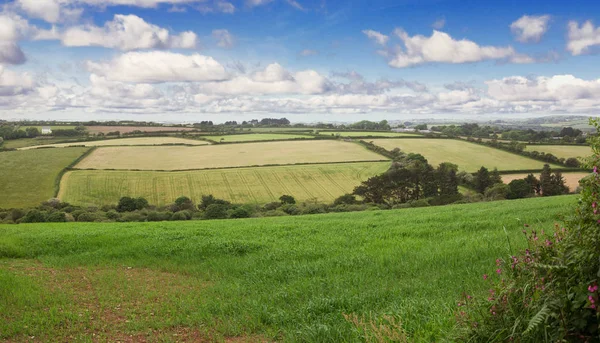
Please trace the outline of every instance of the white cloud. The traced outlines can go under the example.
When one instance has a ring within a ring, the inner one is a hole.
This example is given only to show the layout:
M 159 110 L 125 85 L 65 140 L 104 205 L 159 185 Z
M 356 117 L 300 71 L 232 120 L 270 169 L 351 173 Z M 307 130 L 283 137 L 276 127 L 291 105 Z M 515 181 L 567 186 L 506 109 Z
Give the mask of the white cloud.
M 368 29 L 370 30 L 363 30 L 362 32 L 371 40 L 376 43 L 380 45 L 386 45 L 389 39 L 389 37 L 388 36 L 376 31 L 372 30 Z
M 301 4 L 294 0 L 286 0 L 287 3 L 291 6 L 299 10 L 303 11 L 304 9 L 304 8 Z
M 26 60 L 25 55 L 21 49 L 16 43 L 12 42 L 0 42 L 0 64 L 23 64 Z
M 600 27 L 595 27 L 591 21 L 587 21 L 580 26 L 578 22 L 572 21 L 568 23 L 568 37 L 567 50 L 571 52 L 572 55 L 576 56 L 589 52 L 589 48 L 595 46 L 600 45 Z
M 539 42 L 542 37 L 547 31 L 549 22 L 551 18 L 550 15 L 532 16 L 524 15 L 510 25 L 510 29 L 515 36 L 517 41 L 525 43 L 528 42 Z
M 13 96 L 27 93 L 33 90 L 35 83 L 33 79 L 29 74 L 25 73 L 17 73 L 13 71 L 7 69 L 0 65 L 0 96 Z
M 205 56 L 199 54 L 187 55 L 169 52 L 159 51 L 153 51 L 151 52 L 131 52 L 120 55 L 111 61 L 103 63 L 89 62 L 87 64 L 88 68 L 91 72 L 104 77 L 112 81 L 148 83 L 179 82 L 204 81 L 215 81 L 227 79 L 228 75 L 224 67 L 218 62 L 211 57 Z
M 512 47 L 480 46 L 474 42 L 464 39 L 460 40 L 456 40 L 446 33 L 440 31 L 434 30 L 432 35 L 428 37 L 421 35 L 409 36 L 403 29 L 396 29 L 395 34 L 402 42 L 404 47 L 399 46 L 394 50 L 388 52 L 390 66 L 398 68 L 408 67 L 426 63 L 455 63 L 453 64 L 476 62 L 487 60 L 496 60 L 505 61 L 513 63 L 532 63 L 533 59 L 525 55 L 516 53 Z
M 235 40 L 233 36 L 228 30 L 224 29 L 219 29 L 217 30 L 213 30 L 212 32 L 212 36 L 217 42 L 217 46 L 228 49 L 233 47 L 235 43 Z
M 571 75 L 557 75 L 550 77 L 545 77 L 527 78 L 519 76 L 515 76 L 486 82 L 489 95 L 498 100 L 511 101 L 561 101 L 591 99 L 600 99 L 600 79 L 594 80 L 584 80 Z
M 445 18 L 441 18 L 437 20 L 432 24 L 432 26 L 433 28 L 439 30 L 444 28 L 446 24 L 446 20 Z
M 235 12 L 236 8 L 232 3 L 222 0 L 218 0 L 211 4 L 209 3 L 202 4 L 197 7 L 198 10 L 204 14 L 209 13 L 215 13 L 213 12 L 232 14 Z
M 197 42 L 197 38 L 196 34 L 190 31 L 183 32 L 178 35 L 171 34 L 168 30 L 152 24 L 148 23 L 141 18 L 134 15 L 122 15 L 116 14 L 113 21 L 107 22 L 101 27 L 90 25 L 69 28 L 59 36 L 64 46 L 99 46 L 118 49 L 126 51 L 140 49 L 162 49 L 175 48 L 190 49 L 195 48 Z
M 318 51 L 309 49 L 304 49 L 299 53 L 300 55 L 305 57 L 309 56 L 318 55 Z
M 247 6 L 251 7 L 262 6 L 270 3 L 274 0 L 247 0 L 245 1 Z

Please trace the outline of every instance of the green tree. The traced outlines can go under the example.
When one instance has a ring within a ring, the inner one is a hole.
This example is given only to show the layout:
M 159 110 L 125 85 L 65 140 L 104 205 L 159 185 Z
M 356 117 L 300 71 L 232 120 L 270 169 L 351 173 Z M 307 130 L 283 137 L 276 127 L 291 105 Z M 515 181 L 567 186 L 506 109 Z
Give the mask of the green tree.
M 492 172 L 490 174 L 490 179 L 491 185 L 497 184 L 499 183 L 503 183 L 502 178 L 497 168 L 494 168 Z
M 230 206 L 226 205 L 217 203 L 213 203 L 209 205 L 208 205 L 203 214 L 204 219 L 224 219 L 228 216 L 227 212 Z
M 511 181 L 508 185 L 508 193 L 506 197 L 508 199 L 515 199 L 524 198 L 530 196 L 534 194 L 534 190 L 532 186 L 524 179 L 517 179 Z
M 293 196 L 287 195 L 282 195 L 279 199 L 282 204 L 295 204 L 296 202 L 296 201 Z
M 479 193 L 483 194 L 488 187 L 492 185 L 492 181 L 488 169 L 482 166 L 478 171 L 475 176 L 474 182 L 475 186 L 475 188 Z
M 193 201 L 189 198 L 185 196 L 179 196 L 175 201 L 175 207 L 176 207 L 174 212 L 176 212 L 184 210 L 188 210 L 193 211 L 195 208 Z
M 447 162 L 439 164 L 437 171 L 438 178 L 439 182 L 439 196 L 453 196 L 458 194 L 458 178 L 457 174 L 458 170 L 458 165 Z

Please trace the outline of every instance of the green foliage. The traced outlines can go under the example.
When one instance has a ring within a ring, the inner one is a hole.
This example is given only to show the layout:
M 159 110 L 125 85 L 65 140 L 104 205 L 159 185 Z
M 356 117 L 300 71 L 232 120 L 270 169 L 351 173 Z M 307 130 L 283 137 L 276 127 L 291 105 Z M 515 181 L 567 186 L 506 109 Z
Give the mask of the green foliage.
M 506 199 L 510 190 L 509 189 L 508 185 L 506 185 L 502 183 L 497 183 L 485 189 L 484 196 L 489 200 L 501 200 Z
M 204 219 L 224 219 L 228 216 L 227 212 L 229 208 L 229 205 L 215 202 L 207 206 L 205 210 L 203 215 Z
M 47 216 L 46 221 L 49 222 L 65 222 L 67 221 L 66 214 L 65 212 L 59 211 L 55 211 Z
M 215 198 L 212 194 L 210 195 L 203 195 L 201 198 L 201 204 L 197 206 L 201 210 L 207 210 L 209 206 L 215 204 L 219 205 L 223 205 L 226 207 L 230 206 L 231 203 L 227 201 L 220 199 Z
M 279 199 L 282 204 L 295 204 L 296 202 L 296 201 L 293 196 L 287 195 L 282 195 Z
M 181 196 L 175 200 L 175 205 L 174 212 L 185 210 L 193 211 L 195 210 L 195 206 L 192 200 L 189 198 L 185 196 Z
M 345 194 L 335 199 L 333 203 L 334 205 L 349 204 L 354 204 L 358 203 L 358 202 L 355 195 L 350 194 Z
M 482 166 L 478 171 L 475 176 L 474 182 L 475 186 L 475 188 L 479 193 L 483 194 L 487 188 L 491 186 L 493 184 L 488 169 Z
M 47 214 L 45 212 L 35 209 L 28 211 L 26 215 L 22 218 L 21 219 L 21 223 L 40 223 L 45 222 L 47 218 Z
M 506 196 L 507 199 L 516 199 L 523 198 L 534 195 L 533 187 L 524 179 L 518 179 L 516 180 L 512 180 L 508 185 L 508 192 Z
M 251 217 L 252 213 L 248 208 L 244 207 L 238 207 L 234 209 L 233 209 L 229 215 L 228 217 L 233 219 L 246 218 L 247 218 Z
M 117 208 L 117 212 L 130 212 L 143 209 L 148 207 L 149 205 L 148 201 L 144 198 L 141 197 L 137 198 L 126 197 L 122 197 L 119 201 Z

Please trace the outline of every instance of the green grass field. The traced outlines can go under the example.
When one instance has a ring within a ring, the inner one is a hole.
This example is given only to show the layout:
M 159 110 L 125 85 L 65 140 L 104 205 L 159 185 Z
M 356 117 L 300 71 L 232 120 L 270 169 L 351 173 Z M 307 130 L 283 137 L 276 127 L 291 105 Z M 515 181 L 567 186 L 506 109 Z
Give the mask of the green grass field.
M 386 158 L 367 149 L 357 144 L 332 140 L 309 141 L 290 141 L 255 143 L 214 145 L 195 147 L 173 146 L 141 147 L 107 147 L 99 148 L 75 166 L 80 169 L 154 170 L 182 170 L 219 168 L 308 163 L 375 161 L 387 160 Z
M 381 146 L 388 150 L 399 148 L 404 152 L 409 153 L 420 153 L 427 159 L 429 163 L 435 166 L 443 162 L 450 162 L 458 165 L 460 170 L 464 170 L 468 172 L 476 172 L 482 165 L 489 169 L 496 168 L 499 170 L 523 170 L 542 169 L 544 162 L 538 161 L 497 149 L 459 140 L 445 139 L 384 139 L 380 140 L 373 140 L 374 144 Z M 560 168 L 560 166 L 554 165 L 550 166 L 554 168 Z
M 331 136 L 331 135 L 335 136 L 338 134 L 342 137 L 416 137 L 420 136 L 416 134 L 407 133 L 389 132 L 380 132 L 358 131 L 319 131 L 319 136 Z
M 162 342 L 201 341 L 254 342 L 259 341 L 308 342 L 361 342 L 358 332 L 343 318 L 343 314 L 367 315 L 377 320 L 385 314 L 401 318 L 411 342 L 440 342 L 454 329 L 453 312 L 463 291 L 480 298 L 489 292 L 481 274 L 494 272 L 496 258 L 510 255 L 504 226 L 515 250 L 526 245 L 521 231 L 526 223 L 536 230 L 547 229 L 576 203 L 576 196 L 565 196 L 415 209 L 238 220 L 144 223 L 84 223 L 0 225 L 0 339 L 14 342 L 37 341 L 43 342 L 92 341 Z
M 308 135 L 288 134 L 281 134 L 275 133 L 271 134 L 267 133 L 260 133 L 258 134 L 247 134 L 233 135 L 211 136 L 205 136 L 206 139 L 216 142 L 243 142 L 262 141 L 279 140 L 294 139 L 303 138 L 308 139 L 312 139 L 313 137 Z
M 49 144 L 38 146 L 23 147 L 22 150 L 44 147 L 54 147 L 58 148 L 67 147 L 75 145 L 81 145 L 89 147 L 96 146 L 141 146 L 164 145 L 202 145 L 211 144 L 205 141 L 173 137 L 136 137 L 134 138 L 122 138 L 80 142 L 70 143 L 65 143 Z
M 41 202 L 54 197 L 55 183 L 56 179 L 62 170 L 82 155 L 88 149 L 84 148 L 66 148 L 64 149 L 48 149 L 25 151 L 12 151 L 0 153 L 0 208 L 36 206 Z
M 369 162 L 364 163 L 330 164 L 227 169 L 200 171 L 171 172 L 103 171 L 75 171 L 67 173 L 62 179 L 59 198 L 70 203 L 84 205 L 96 205 L 115 204 L 123 196 L 142 196 L 155 205 L 163 205 L 171 203 L 178 197 L 184 195 L 191 198 L 198 203 L 203 195 L 211 195 L 236 203 L 265 203 L 275 201 L 283 194 L 293 195 L 298 201 L 314 199 L 320 202 L 331 202 L 336 198 L 346 193 L 351 193 L 354 188 L 369 177 L 382 173 L 389 168 L 390 162 Z
M 72 125 L 61 125 L 59 126 L 50 126 L 51 130 L 71 130 L 76 128 L 76 126 Z M 34 127 L 38 129 L 41 132 L 43 126 L 41 125 L 39 126 L 21 126 L 20 125 L 19 130 L 25 130 L 30 127 Z
M 547 153 L 550 153 L 560 158 L 568 158 L 587 157 L 593 154 L 592 153 L 591 147 L 587 146 L 560 145 L 530 145 L 526 147 L 526 151 L 535 151 Z
M 13 140 L 6 140 L 0 147 L 8 149 L 16 149 L 33 146 L 36 146 L 68 141 L 75 142 L 79 139 L 71 139 L 63 137 L 52 137 L 44 136 L 46 137 L 30 138 L 25 138 Z

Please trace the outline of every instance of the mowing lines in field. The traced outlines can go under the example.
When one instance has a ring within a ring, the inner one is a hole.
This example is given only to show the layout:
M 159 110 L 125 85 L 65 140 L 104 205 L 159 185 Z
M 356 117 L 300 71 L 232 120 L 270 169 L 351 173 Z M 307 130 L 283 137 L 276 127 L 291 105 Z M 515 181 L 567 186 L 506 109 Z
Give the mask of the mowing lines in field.
M 63 180 L 59 197 L 64 200 L 75 204 L 88 205 L 102 205 L 116 203 L 121 196 L 142 196 L 150 200 L 153 204 L 162 205 L 170 203 L 180 196 L 188 196 L 198 203 L 202 195 L 210 194 L 237 203 L 265 203 L 277 200 L 283 194 L 290 194 L 300 201 L 316 198 L 318 201 L 329 202 L 339 196 L 350 192 L 365 179 L 385 171 L 389 166 L 389 162 L 362 162 L 355 163 L 245 168 L 197 171 L 169 172 L 134 171 L 71 171 Z

